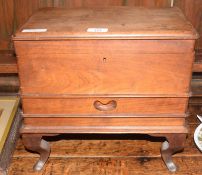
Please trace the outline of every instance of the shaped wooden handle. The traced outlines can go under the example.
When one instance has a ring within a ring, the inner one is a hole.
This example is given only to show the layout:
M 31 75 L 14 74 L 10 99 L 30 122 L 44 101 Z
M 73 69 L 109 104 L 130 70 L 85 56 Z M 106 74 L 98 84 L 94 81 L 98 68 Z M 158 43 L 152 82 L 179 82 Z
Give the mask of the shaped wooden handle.
M 101 111 L 110 111 L 116 109 L 117 105 L 117 102 L 113 100 L 109 101 L 108 103 L 104 104 L 103 103 L 99 101 L 95 101 L 94 103 L 94 107 L 98 110 Z

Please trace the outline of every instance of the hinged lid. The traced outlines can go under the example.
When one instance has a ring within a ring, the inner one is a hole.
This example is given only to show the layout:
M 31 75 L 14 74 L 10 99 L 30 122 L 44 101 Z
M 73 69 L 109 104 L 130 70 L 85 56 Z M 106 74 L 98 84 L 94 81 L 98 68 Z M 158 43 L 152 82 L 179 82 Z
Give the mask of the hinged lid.
M 14 37 L 14 40 L 43 40 L 66 39 L 114 39 L 195 39 L 198 37 L 197 33 L 192 26 L 186 19 L 181 11 L 177 8 L 151 9 L 136 7 L 106 7 L 108 8 L 78 9 L 63 9 L 49 8 L 43 9 L 34 14 L 22 28 L 18 31 Z

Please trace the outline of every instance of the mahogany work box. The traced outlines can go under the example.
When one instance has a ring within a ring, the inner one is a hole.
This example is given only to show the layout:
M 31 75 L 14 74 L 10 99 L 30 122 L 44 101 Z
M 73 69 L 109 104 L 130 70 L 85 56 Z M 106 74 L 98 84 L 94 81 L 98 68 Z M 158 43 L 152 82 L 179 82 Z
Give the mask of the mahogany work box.
M 35 170 L 41 170 L 48 158 L 50 151 L 50 145 L 41 137 L 65 133 L 86 133 L 123 134 L 130 133 L 147 134 L 158 137 L 165 137 L 167 141 L 162 144 L 161 154 L 164 161 L 170 171 L 176 171 L 176 167 L 171 158 L 173 154 L 183 149 L 188 131 L 186 124 L 187 106 L 190 93 L 190 82 L 194 57 L 194 50 L 195 40 L 198 36 L 192 26 L 186 19 L 180 10 L 176 8 L 152 9 L 129 7 L 106 7 L 108 8 L 78 9 L 55 9 L 51 8 L 43 9 L 34 14 L 22 28 L 16 32 L 13 38 L 17 56 L 19 72 L 24 123 L 21 132 L 24 145 L 28 149 L 40 153 L 40 158 L 35 166 Z

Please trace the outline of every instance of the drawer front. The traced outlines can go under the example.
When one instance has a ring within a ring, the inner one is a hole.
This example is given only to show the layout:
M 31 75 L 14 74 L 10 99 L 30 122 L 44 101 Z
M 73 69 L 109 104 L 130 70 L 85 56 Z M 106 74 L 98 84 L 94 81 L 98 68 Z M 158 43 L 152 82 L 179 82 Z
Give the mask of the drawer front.
M 188 98 L 101 98 L 94 97 L 90 98 L 65 98 L 57 99 L 59 98 L 52 99 L 48 98 L 40 99 L 35 99 L 23 98 L 22 100 L 23 106 L 23 110 L 24 114 L 64 114 L 68 116 L 82 116 L 90 115 L 94 116 L 109 115 L 113 115 L 117 116 L 120 115 L 131 116 L 136 115 L 159 114 L 170 114 L 170 118 L 174 114 L 178 114 L 180 115 L 185 113 L 188 101 Z
M 95 53 L 90 55 L 88 54 L 39 54 L 27 56 L 19 56 L 18 61 L 21 89 L 22 94 L 26 95 L 29 94 L 43 94 L 47 95 L 52 94 L 67 94 L 65 95 L 74 94 L 140 94 L 176 94 L 183 95 L 189 92 L 189 86 L 190 82 L 193 58 L 193 54 L 133 54 L 111 53 L 109 51 L 104 54 L 97 53 L 95 49 Z

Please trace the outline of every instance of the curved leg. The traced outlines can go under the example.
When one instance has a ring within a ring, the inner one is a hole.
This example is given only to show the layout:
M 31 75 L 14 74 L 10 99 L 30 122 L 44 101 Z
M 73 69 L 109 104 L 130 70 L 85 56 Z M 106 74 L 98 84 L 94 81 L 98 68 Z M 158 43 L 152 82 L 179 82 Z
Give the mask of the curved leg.
M 42 135 L 36 134 L 23 134 L 22 137 L 23 143 L 25 147 L 26 148 L 31 151 L 32 151 L 36 152 L 40 154 L 40 158 L 39 159 L 36 163 L 33 168 L 35 171 L 39 171 L 42 170 L 43 167 L 48 159 L 48 158 L 50 154 L 50 147 L 49 143 L 42 139 Z
M 169 171 L 174 172 L 176 172 L 177 171 L 177 167 L 173 161 L 172 160 L 172 155 L 183 150 L 184 149 L 184 145 L 186 140 L 186 134 L 171 134 L 166 136 L 167 140 L 162 144 L 161 151 L 162 158 Z

